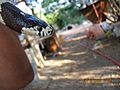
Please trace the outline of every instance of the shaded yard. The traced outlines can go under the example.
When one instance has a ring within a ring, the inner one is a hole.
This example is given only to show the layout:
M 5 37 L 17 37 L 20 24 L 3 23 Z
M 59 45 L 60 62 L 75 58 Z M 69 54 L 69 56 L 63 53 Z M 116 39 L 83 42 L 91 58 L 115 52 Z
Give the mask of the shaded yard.
M 96 54 L 78 44 L 86 45 L 90 47 L 90 48 L 94 48 L 94 46 L 96 43 L 96 41 L 85 38 L 84 39 L 83 33 L 79 32 L 71 37 L 71 35 L 66 36 L 66 39 L 62 46 L 63 51 L 62 52 L 59 56 L 52 58 L 54 57 L 50 57 L 46 60 L 45 61 L 45 68 L 41 71 L 40 72 L 41 77 L 41 81 L 39 85 L 36 87 L 32 86 L 34 87 L 30 90 L 120 90 L 120 67 L 114 64 L 105 58 L 101 56 Z M 102 40 L 102 41 L 98 46 L 99 50 L 104 53 L 115 59 L 120 63 L 120 43 L 117 39 L 113 38 L 109 39 Z

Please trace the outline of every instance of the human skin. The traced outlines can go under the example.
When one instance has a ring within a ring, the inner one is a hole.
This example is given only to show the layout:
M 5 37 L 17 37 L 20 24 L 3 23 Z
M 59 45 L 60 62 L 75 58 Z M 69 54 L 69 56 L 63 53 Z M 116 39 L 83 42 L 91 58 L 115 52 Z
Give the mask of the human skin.
M 25 53 L 17 36 L 17 33 L 6 26 L 0 23 L 0 90 L 17 90 L 24 87 L 33 80 L 34 75 L 33 70 Z

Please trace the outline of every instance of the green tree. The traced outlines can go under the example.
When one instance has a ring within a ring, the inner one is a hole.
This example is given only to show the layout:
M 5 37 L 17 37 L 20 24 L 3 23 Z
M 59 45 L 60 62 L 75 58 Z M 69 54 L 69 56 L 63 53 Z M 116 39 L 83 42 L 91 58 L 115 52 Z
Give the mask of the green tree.
M 49 23 L 54 24 L 56 24 L 60 29 L 64 27 L 65 26 L 70 23 L 74 24 L 76 23 L 80 23 L 83 18 L 84 17 L 80 15 L 82 14 L 79 12 L 79 5 L 77 4 L 80 4 L 80 0 L 65 0 L 64 2 L 60 2 L 60 0 L 43 0 L 42 5 L 42 6 L 46 11 L 45 15 Z

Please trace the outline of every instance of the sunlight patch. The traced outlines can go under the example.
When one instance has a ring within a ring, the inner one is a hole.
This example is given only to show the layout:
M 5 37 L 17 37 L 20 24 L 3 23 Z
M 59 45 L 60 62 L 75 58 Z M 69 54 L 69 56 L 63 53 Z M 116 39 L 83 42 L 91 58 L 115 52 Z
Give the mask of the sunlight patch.
M 77 53 L 73 53 L 70 55 L 75 55 L 75 56 L 79 55 L 83 55 L 87 53 L 85 52 L 79 52 Z

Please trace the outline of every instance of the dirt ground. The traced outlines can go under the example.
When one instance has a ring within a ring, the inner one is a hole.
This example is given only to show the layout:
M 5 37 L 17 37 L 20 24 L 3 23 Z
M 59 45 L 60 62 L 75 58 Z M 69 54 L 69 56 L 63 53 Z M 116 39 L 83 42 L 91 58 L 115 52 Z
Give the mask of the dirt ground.
M 83 33 L 79 32 L 79 33 L 71 35 L 67 35 L 63 44 L 62 45 L 62 51 L 60 55 L 56 57 L 50 57 L 46 60 L 45 61 L 45 68 L 41 71 L 40 69 L 40 76 L 41 80 L 38 86 L 36 87 L 33 86 L 32 89 L 28 89 L 31 90 L 120 90 L 120 67 L 114 64 L 110 61 L 102 56 L 99 55 L 81 46 L 81 44 L 86 46 L 86 45 L 90 47 L 92 49 L 97 47 L 97 49 L 106 55 L 108 55 L 116 60 L 120 63 L 120 41 L 115 38 L 107 38 L 101 41 L 90 40 L 83 35 Z M 96 46 L 94 45 L 99 44 Z

